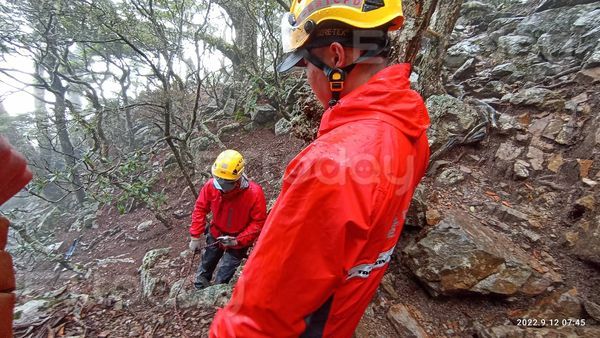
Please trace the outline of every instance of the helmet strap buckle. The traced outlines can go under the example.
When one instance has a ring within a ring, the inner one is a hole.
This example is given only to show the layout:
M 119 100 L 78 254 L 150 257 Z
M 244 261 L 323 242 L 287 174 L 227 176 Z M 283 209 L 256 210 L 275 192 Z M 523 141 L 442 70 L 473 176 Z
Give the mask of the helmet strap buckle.
M 324 71 L 328 79 L 330 85 L 330 89 L 332 93 L 332 98 L 329 102 L 330 107 L 336 105 L 340 98 L 341 93 L 344 89 L 344 83 L 346 79 L 347 74 L 345 70 L 338 68 L 333 68 L 327 67 Z

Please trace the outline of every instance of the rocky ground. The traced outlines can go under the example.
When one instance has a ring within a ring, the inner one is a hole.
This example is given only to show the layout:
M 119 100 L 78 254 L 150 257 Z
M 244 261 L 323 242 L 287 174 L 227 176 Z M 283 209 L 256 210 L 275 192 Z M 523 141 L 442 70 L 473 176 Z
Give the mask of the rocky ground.
M 383 282 L 357 330 L 356 337 L 600 337 L 600 251 L 598 202 L 600 175 L 600 97 L 600 4 L 596 1 L 536 1 L 538 7 L 515 1 L 466 1 L 447 57 L 445 72 L 448 95 L 432 96 L 426 101 L 433 122 L 429 134 L 433 157 L 429 170 L 414 199 L 401 241 Z M 217 307 L 226 302 L 232 286 L 214 286 L 198 293 L 191 289 L 191 276 L 200 258 L 187 252 L 187 229 L 194 200 L 169 159 L 158 156 L 153 160 L 162 178 L 156 187 L 165 191 L 174 228 L 168 230 L 141 207 L 121 216 L 112 206 L 90 206 L 88 216 L 79 219 L 83 226 L 58 222 L 60 230 L 54 252 L 63 255 L 75 247 L 68 260 L 79 262 L 86 276 L 47 263 L 35 266 L 17 259 L 19 284 L 16 336 L 59 335 L 102 337 L 181 337 L 204 336 Z M 246 129 L 235 128 L 223 135 L 223 142 L 240 150 L 249 159 L 248 175 L 264 186 L 269 201 L 276 197 L 281 175 L 288 161 L 302 148 L 302 142 L 287 133 L 290 126 L 283 120 L 276 124 L 260 113 Z M 199 139 L 195 146 L 204 173 L 218 152 L 218 146 Z M 199 187 L 205 176 L 197 175 L 195 184 Z

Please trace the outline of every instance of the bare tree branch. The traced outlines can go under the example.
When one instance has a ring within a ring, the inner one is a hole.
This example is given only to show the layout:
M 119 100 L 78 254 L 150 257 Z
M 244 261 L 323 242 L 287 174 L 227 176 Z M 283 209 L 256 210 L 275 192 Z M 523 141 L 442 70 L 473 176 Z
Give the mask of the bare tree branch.
M 282 0 L 276 0 L 276 1 L 285 11 L 289 12 L 290 10 L 290 6 L 287 4 Z

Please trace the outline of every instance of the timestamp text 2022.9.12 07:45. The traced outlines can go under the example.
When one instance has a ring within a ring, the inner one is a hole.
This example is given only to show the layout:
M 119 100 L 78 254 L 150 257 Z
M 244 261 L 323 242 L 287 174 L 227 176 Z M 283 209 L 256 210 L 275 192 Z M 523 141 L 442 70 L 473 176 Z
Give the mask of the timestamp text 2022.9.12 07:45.
M 519 318 L 514 321 L 517 326 L 530 327 L 554 327 L 577 326 L 585 326 L 586 324 L 585 319 L 565 318 L 567 319 L 549 319 L 527 318 Z

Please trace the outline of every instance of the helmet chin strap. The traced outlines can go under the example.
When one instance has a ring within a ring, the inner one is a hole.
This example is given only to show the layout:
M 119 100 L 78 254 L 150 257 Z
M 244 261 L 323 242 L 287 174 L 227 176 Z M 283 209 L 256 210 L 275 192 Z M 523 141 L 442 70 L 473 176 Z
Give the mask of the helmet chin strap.
M 341 93 L 344 89 L 344 84 L 349 73 L 355 68 L 357 64 L 361 63 L 368 59 L 379 55 L 388 49 L 388 44 L 384 45 L 374 50 L 368 50 L 351 64 L 341 68 L 333 68 L 324 63 L 324 62 L 312 54 L 307 49 L 303 49 L 301 52 L 304 59 L 308 61 L 316 67 L 322 70 L 328 79 L 332 96 L 329 102 L 329 107 L 333 107 L 340 101 Z

